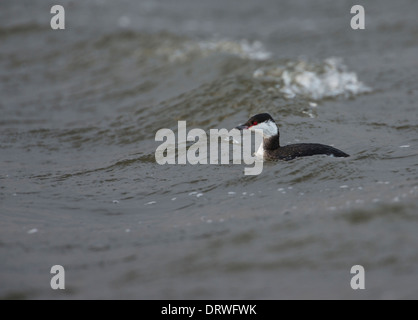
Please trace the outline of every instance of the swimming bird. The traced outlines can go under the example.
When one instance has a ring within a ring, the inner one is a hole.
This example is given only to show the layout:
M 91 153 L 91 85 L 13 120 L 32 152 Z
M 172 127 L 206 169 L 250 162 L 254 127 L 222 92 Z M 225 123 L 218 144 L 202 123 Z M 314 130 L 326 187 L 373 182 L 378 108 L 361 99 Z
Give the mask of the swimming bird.
M 340 150 L 330 146 L 316 143 L 307 143 L 293 144 L 285 146 L 280 146 L 280 136 L 278 127 L 272 117 L 267 113 L 260 113 L 252 117 L 245 123 L 236 127 L 236 129 L 243 130 L 263 129 L 263 141 L 255 155 L 261 156 L 265 159 L 272 160 L 291 160 L 295 158 L 308 156 L 319 155 L 323 154 L 336 157 L 348 157 L 349 155 Z

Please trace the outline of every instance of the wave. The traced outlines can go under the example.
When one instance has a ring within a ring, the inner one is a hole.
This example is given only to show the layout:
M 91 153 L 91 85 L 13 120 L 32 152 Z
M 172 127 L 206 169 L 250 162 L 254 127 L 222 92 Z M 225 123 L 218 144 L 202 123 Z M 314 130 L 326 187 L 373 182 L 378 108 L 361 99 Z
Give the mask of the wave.
M 224 39 L 222 40 L 190 41 L 186 41 L 176 46 L 163 46 L 157 49 L 157 55 L 166 57 L 171 62 L 183 62 L 197 56 L 207 56 L 212 54 L 221 53 L 233 55 L 244 59 L 265 61 L 271 57 L 271 53 L 266 50 L 263 44 L 259 41 L 254 41 L 252 42 L 245 39 L 238 41 L 233 41 Z
M 373 91 L 372 89 L 359 81 L 356 73 L 348 71 L 347 67 L 343 63 L 341 58 L 331 57 L 320 63 L 314 63 L 302 60 L 289 62 L 284 66 L 263 67 L 258 69 L 253 73 L 253 77 L 262 80 L 276 83 L 274 89 L 291 99 L 300 96 L 315 100 L 320 100 L 324 98 L 340 96 L 348 97 Z

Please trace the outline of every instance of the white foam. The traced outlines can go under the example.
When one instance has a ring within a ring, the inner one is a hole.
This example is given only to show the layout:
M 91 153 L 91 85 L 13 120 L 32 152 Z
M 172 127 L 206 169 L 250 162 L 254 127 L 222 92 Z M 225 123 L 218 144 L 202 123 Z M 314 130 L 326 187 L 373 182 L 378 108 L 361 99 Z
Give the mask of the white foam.
M 277 82 L 276 89 L 284 94 L 288 98 L 294 98 L 297 96 L 304 96 L 314 100 L 319 100 L 328 97 L 333 97 L 342 95 L 347 97 L 371 91 L 371 89 L 358 80 L 355 72 L 349 72 L 346 66 L 342 63 L 342 59 L 332 57 L 324 60 L 322 63 L 313 63 L 301 60 L 289 63 L 285 66 L 281 66 L 261 68 L 252 73 L 254 77 Z
M 266 50 L 260 41 L 255 41 L 251 42 L 245 39 L 239 41 L 235 41 L 224 39 L 219 40 L 195 41 L 186 41 L 179 46 L 181 47 L 163 47 L 157 50 L 157 54 L 167 56 L 170 62 L 183 62 L 195 56 L 206 56 L 217 53 L 223 53 L 237 56 L 244 59 L 255 60 L 266 60 L 271 57 L 271 53 Z
M 316 118 L 315 113 L 314 115 L 311 111 L 307 111 L 303 110 L 302 113 L 307 115 L 311 118 Z
M 156 201 L 151 201 L 147 203 L 144 205 L 149 205 L 156 204 Z
M 38 232 L 38 229 L 34 228 L 27 231 L 28 234 L 33 234 Z

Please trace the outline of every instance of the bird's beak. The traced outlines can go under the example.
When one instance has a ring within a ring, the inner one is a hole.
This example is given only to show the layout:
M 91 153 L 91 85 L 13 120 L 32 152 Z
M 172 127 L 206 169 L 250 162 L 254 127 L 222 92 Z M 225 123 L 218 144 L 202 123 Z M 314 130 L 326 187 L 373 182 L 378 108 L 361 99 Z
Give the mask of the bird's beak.
M 244 125 L 240 125 L 236 127 L 236 129 L 241 130 L 248 129 L 248 126 Z

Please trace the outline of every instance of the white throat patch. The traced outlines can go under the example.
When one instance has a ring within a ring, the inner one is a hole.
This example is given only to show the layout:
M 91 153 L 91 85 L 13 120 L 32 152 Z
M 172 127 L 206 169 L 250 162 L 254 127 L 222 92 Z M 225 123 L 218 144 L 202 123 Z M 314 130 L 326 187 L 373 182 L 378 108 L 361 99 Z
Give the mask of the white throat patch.
M 264 142 L 262 141 L 258 149 L 255 154 L 256 157 L 260 158 L 264 158 L 264 148 L 263 146 Z

